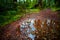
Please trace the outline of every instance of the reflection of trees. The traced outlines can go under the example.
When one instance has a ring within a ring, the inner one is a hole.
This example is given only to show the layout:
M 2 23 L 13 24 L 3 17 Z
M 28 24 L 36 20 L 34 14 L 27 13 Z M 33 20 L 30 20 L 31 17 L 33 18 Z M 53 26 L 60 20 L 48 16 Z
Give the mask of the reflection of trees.
M 58 39 L 59 31 L 58 33 L 59 28 L 58 30 L 59 26 L 58 23 L 56 21 L 50 20 L 50 23 L 47 24 L 47 20 L 44 21 L 44 23 L 43 25 L 41 20 L 40 22 L 39 18 L 37 21 L 36 19 L 34 25 L 37 30 L 35 33 L 36 35 L 35 40 L 54 40 Z M 42 24 L 43 27 L 41 27 Z M 48 24 L 49 24 L 49 25 L 48 26 Z

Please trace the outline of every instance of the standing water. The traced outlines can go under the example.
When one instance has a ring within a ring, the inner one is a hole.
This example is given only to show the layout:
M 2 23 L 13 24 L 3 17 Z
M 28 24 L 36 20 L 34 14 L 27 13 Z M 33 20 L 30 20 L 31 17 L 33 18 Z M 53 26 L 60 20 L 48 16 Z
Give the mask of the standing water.
M 34 40 L 35 37 L 35 34 L 32 33 L 36 30 L 33 24 L 34 24 L 34 21 L 35 19 L 29 19 L 22 22 L 21 26 L 20 26 L 20 30 L 22 35 L 21 36 L 24 36 L 22 37 L 24 39 L 28 40 L 28 38 L 31 38 L 31 40 Z M 25 38 L 25 37 L 27 37 Z M 23 37 L 24 37 L 24 38 Z

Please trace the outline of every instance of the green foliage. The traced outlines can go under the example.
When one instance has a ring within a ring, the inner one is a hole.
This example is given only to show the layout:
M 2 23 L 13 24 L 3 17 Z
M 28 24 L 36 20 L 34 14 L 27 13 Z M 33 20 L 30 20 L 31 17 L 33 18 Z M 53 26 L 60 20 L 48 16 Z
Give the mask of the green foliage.
M 12 0 L 0 0 L 0 11 L 2 8 L 3 11 L 7 10 L 11 10 L 16 9 L 16 3 Z
M 60 0 L 55 0 L 56 6 L 56 7 L 60 8 Z
M 8 11 L 8 14 L 11 15 L 16 15 L 18 13 L 15 11 Z
M 42 0 L 42 3 L 44 4 L 42 4 L 44 8 L 48 8 L 49 7 L 50 8 L 55 6 L 55 0 Z
M 20 17 L 26 13 L 28 12 L 38 12 L 39 9 L 38 10 L 35 10 L 36 8 L 34 9 L 34 6 L 37 5 L 38 7 L 40 7 L 40 10 L 41 8 L 50 8 L 54 10 L 57 10 L 60 9 L 60 4 L 59 4 L 59 0 L 19 0 L 19 1 L 17 0 L 17 1 L 14 1 L 14 0 L 0 0 L 0 9 L 1 11 L 0 11 L 0 25 L 7 24 L 12 21 L 17 20 Z M 41 5 L 42 7 L 40 7 Z M 40 1 L 40 3 L 39 2 Z M 41 4 L 41 3 L 43 3 Z M 40 6 L 39 5 L 40 5 Z
M 37 0 L 25 0 L 27 1 L 23 0 L 23 1 L 20 0 L 19 5 L 23 7 L 24 8 L 30 8 L 34 6 L 36 3 L 37 5 Z
M 20 13 L 20 14 L 17 14 L 17 12 L 16 11 L 7 11 L 6 13 L 4 12 L 2 15 L 0 15 L 0 26 L 3 26 L 19 19 L 23 15 Z M 5 15 L 4 15 L 5 14 Z

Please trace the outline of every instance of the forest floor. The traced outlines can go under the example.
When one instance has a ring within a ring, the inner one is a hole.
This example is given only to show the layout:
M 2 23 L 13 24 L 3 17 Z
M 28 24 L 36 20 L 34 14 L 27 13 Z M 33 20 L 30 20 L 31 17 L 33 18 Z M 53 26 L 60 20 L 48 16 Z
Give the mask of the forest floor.
M 35 19 L 38 20 L 39 19 L 42 20 L 42 21 L 46 19 L 51 19 L 60 22 L 59 20 L 60 20 L 58 16 L 59 12 L 56 11 L 51 11 L 50 9 L 41 10 L 40 12 L 37 13 L 36 12 L 35 13 L 34 12 L 30 14 L 26 15 L 20 18 L 20 19 L 14 22 L 12 22 L 11 24 L 6 25 L 4 28 L 0 28 L 0 40 L 20 40 L 20 36 L 19 35 L 20 35 L 20 29 L 19 29 L 20 28 L 20 25 L 24 20 L 26 20 L 26 19 Z M 19 30 L 19 31 L 18 31 Z

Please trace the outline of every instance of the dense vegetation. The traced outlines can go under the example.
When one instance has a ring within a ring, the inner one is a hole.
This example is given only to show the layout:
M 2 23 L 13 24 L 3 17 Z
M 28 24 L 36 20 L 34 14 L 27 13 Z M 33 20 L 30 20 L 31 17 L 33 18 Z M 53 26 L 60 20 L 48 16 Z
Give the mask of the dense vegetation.
M 22 16 L 28 12 L 31 12 L 30 10 L 32 10 L 32 11 L 37 11 L 38 9 L 45 9 L 45 8 L 50 8 L 54 10 L 59 10 L 60 9 L 60 5 L 59 5 L 60 0 L 0 0 L 0 26 L 3 26 L 14 21 L 18 20 Z M 37 10 L 35 10 L 36 8 Z M 34 10 L 33 10 L 34 9 Z

